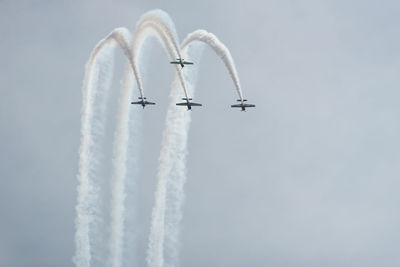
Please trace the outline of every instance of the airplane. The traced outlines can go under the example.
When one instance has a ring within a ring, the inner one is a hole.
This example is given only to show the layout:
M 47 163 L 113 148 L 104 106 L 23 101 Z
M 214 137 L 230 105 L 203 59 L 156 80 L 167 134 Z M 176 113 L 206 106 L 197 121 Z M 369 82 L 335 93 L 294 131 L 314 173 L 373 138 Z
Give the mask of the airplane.
M 189 65 L 187 64 L 191 65 L 195 63 L 192 62 L 190 62 L 183 60 L 185 59 L 177 58 L 176 61 L 171 61 L 170 64 L 179 64 L 183 69 L 184 65 Z
M 241 108 L 242 111 L 245 111 L 246 108 L 255 107 L 255 105 L 253 104 L 247 104 L 243 102 L 247 101 L 247 99 L 238 99 L 237 101 L 242 103 L 238 104 L 231 105 L 232 108 Z
M 131 103 L 131 104 L 135 104 L 142 105 L 143 109 L 144 109 L 146 105 L 155 105 L 155 103 L 154 102 L 150 102 L 146 100 L 146 97 L 139 97 L 137 98 L 141 100 L 140 101 L 132 102 Z
M 177 106 L 187 106 L 188 110 L 191 110 L 191 107 L 194 106 L 202 106 L 202 104 L 190 102 L 191 99 L 192 101 L 192 98 L 183 98 L 181 99 L 186 101 L 187 102 L 176 103 Z

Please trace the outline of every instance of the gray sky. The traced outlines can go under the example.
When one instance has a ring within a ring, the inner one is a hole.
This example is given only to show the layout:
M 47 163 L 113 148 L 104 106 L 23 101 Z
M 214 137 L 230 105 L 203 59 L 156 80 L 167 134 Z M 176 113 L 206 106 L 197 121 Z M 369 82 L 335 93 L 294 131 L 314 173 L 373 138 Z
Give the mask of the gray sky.
M 205 105 L 194 111 L 189 142 L 188 177 L 182 236 L 181 266 L 399 266 L 400 218 L 398 211 L 400 178 L 400 117 L 399 100 L 400 38 L 398 32 L 400 20 L 400 3 L 396 1 L 302 1 L 298 0 L 270 1 L 75 1 L 22 1 L 0 0 L 0 86 L 2 103 L 0 107 L 0 217 L 0 266 L 72 266 L 78 159 L 80 127 L 81 88 L 85 64 L 93 47 L 115 27 L 123 26 L 133 29 L 141 14 L 153 8 L 162 8 L 172 16 L 181 40 L 192 30 L 203 28 L 215 34 L 229 47 L 236 63 L 245 96 L 258 107 L 245 113 L 228 108 L 236 100 L 235 89 L 223 65 L 210 49 L 206 49 L 202 61 L 195 100 Z M 162 49 L 154 42 L 145 84 L 148 97 L 157 102 L 158 106 L 146 108 L 141 172 L 138 201 L 139 262 L 143 263 L 154 193 L 157 162 L 167 105 L 167 98 L 173 72 Z M 124 65 L 122 53 L 118 50 L 113 88 L 117 93 Z M 112 100 L 108 131 L 113 134 L 116 100 Z

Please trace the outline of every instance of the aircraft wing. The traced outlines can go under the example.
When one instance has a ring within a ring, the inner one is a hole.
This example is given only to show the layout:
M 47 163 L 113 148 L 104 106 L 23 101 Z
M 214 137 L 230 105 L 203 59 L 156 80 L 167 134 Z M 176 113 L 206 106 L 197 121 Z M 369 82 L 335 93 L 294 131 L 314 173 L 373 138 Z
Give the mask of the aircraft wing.
M 185 65 L 190 64 L 190 65 L 195 64 L 193 62 L 183 61 L 183 64 L 187 64 Z
M 257 107 L 253 104 L 244 104 L 245 107 Z
M 202 106 L 202 104 L 198 103 L 194 103 L 190 102 L 189 104 L 186 102 L 182 102 L 180 103 L 176 103 L 176 105 L 181 106 L 189 106 L 187 105 L 194 106 Z
M 176 61 L 171 61 L 170 64 L 182 64 L 180 62 Z
M 235 104 L 230 106 L 233 108 L 240 108 L 243 106 L 240 104 Z
M 244 107 L 255 107 L 255 105 L 253 104 L 242 104 L 244 105 L 240 104 L 233 104 L 235 105 L 231 105 L 231 107 L 235 107 L 239 108 Z
M 135 102 L 131 102 L 131 104 L 146 105 L 155 105 L 155 103 L 153 102 L 143 101 L 145 102 L 141 101 L 137 101 Z

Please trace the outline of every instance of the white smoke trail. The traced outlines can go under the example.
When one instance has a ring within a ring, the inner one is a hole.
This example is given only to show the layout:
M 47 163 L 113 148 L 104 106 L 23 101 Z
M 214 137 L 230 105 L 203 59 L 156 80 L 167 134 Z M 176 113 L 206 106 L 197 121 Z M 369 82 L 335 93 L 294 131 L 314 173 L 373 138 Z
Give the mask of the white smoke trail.
M 125 207 L 123 229 L 123 237 L 121 245 L 122 249 L 120 266 L 127 267 L 138 266 L 137 250 L 137 213 L 136 213 L 138 189 L 137 188 L 137 182 L 139 175 L 141 159 L 140 156 L 142 135 L 143 123 L 143 113 L 140 106 L 133 106 L 126 103 L 124 104 L 132 107 L 132 114 L 128 126 L 128 136 L 129 140 L 127 144 L 127 148 L 126 153 L 127 157 L 126 162 L 125 196 L 125 201 L 124 205 Z
M 173 61 L 177 56 L 180 58 L 180 52 L 178 46 L 178 40 L 174 25 L 172 21 L 166 13 L 160 10 L 155 10 L 149 12 L 142 16 L 138 23 L 134 34 L 133 47 L 133 54 L 134 58 L 133 61 L 134 69 L 137 69 L 138 59 L 137 59 L 141 53 L 144 41 L 154 35 L 164 47 Z M 180 69 L 179 66 L 175 66 L 177 75 L 179 78 L 180 84 L 186 97 L 188 97 L 184 78 Z M 153 240 L 153 234 L 150 239 L 149 251 L 158 250 L 160 248 L 158 240 Z M 156 193 L 156 199 L 155 206 L 162 210 L 165 209 L 164 201 L 157 196 L 165 194 Z M 163 223 L 159 224 L 159 220 L 153 217 L 152 221 L 157 223 L 151 225 L 151 229 L 157 229 L 156 232 L 163 231 Z M 137 75 L 139 88 L 143 97 L 143 90 L 141 87 L 140 75 Z M 160 189 L 162 193 L 162 186 L 159 186 Z M 114 265 L 114 267 L 118 267 L 118 265 Z M 158 213 L 154 215 L 157 216 Z
M 154 210 L 153 224 L 160 225 L 152 231 L 150 234 L 157 243 L 152 245 L 155 247 L 148 255 L 148 263 L 150 267 L 175 267 L 179 266 L 179 227 L 182 217 L 182 207 L 184 200 L 184 185 L 186 181 L 186 166 L 187 144 L 188 133 L 190 126 L 190 113 L 176 107 L 177 95 L 178 89 L 175 82 L 172 88 L 170 103 L 166 121 L 166 126 L 161 150 L 158 177 L 158 198 L 163 200 L 163 207 Z M 201 51 L 200 47 L 194 44 L 199 42 L 206 44 L 212 48 L 225 64 L 231 76 L 240 99 L 243 100 L 240 84 L 236 69 L 229 51 L 224 44 L 219 41 L 215 35 L 203 30 L 197 30 L 188 35 L 181 45 L 181 52 L 185 57 L 188 53 L 195 54 L 190 56 L 193 61 L 196 54 L 200 58 Z M 197 76 L 197 67 L 191 73 L 186 71 L 185 80 L 192 96 L 194 93 Z M 199 58 L 194 63 L 198 66 Z M 163 230 L 156 231 L 155 229 L 161 229 Z
M 99 165 L 99 144 L 103 136 L 104 124 L 104 117 L 107 91 L 110 85 L 112 71 L 104 71 L 105 68 L 110 69 L 113 60 L 112 47 L 113 45 L 106 41 L 95 48 L 86 67 L 86 75 L 83 90 L 83 101 L 81 125 L 81 142 L 79 156 L 80 155 L 78 181 L 78 196 L 76 210 L 77 214 L 75 222 L 76 224 L 76 233 L 75 237 L 76 249 L 74 260 L 77 267 L 89 267 L 92 260 L 92 251 L 91 246 L 93 242 L 90 238 L 91 233 L 96 231 L 96 226 L 100 224 L 101 213 L 96 204 L 98 201 L 99 182 L 94 178 Z
M 169 150 L 173 151 L 173 162 L 171 170 L 169 174 L 165 173 L 167 181 L 167 189 L 165 219 L 164 251 L 165 266 L 171 267 L 174 266 L 179 266 L 180 235 L 179 226 L 182 219 L 182 207 L 185 199 L 184 186 L 187 178 L 186 173 L 186 158 L 188 153 L 187 144 L 191 120 L 191 113 L 186 110 L 182 109 L 177 111 L 184 114 L 177 114 L 171 119 L 172 123 L 165 128 L 175 127 L 175 134 L 171 136 L 167 131 L 168 139 L 172 137 L 173 141 L 168 143 L 166 147 L 162 144 L 163 149 Z M 198 43 L 193 45 L 188 49 L 182 49 L 181 53 L 197 64 L 194 68 L 188 68 L 185 72 L 185 78 L 188 88 L 189 93 L 194 97 L 195 93 L 195 86 L 197 81 L 200 64 L 201 56 L 204 48 L 203 44 Z M 171 90 L 177 93 L 178 89 L 175 84 Z M 171 108 L 177 99 L 171 98 Z
M 178 266 L 178 230 L 175 226 L 180 224 L 181 216 L 180 207 L 184 197 L 183 188 L 186 178 L 185 162 L 187 151 L 186 146 L 187 142 L 187 138 L 190 122 L 190 112 L 183 108 L 177 108 L 175 104 L 179 99 L 180 95 L 179 78 L 176 76 L 172 86 L 170 97 L 170 101 L 167 115 L 159 161 L 158 172 L 157 176 L 158 182 L 156 192 L 156 202 L 153 209 L 152 225 L 150 233 L 148 254 L 147 255 L 147 263 L 149 267 Z M 190 59 L 195 60 L 196 64 L 185 70 L 185 80 L 188 89 L 192 96 L 194 90 L 194 86 L 197 76 L 197 71 L 200 61 L 200 57 L 202 50 L 200 46 L 198 46 L 190 52 Z M 186 51 L 182 51 L 183 56 L 187 56 Z
M 113 189 L 112 194 L 113 198 L 112 211 L 111 248 L 111 265 L 114 267 L 120 267 L 122 263 L 124 227 L 125 215 L 125 195 L 126 157 L 127 153 L 126 146 L 128 142 L 127 127 L 129 119 L 126 106 L 120 105 L 120 109 L 116 137 L 114 165 L 114 172 L 112 185 Z M 134 72 L 141 97 L 144 97 L 144 94 L 138 66 L 142 63 L 139 59 L 141 58 L 141 52 L 144 44 L 147 39 L 152 36 L 156 36 L 160 42 L 167 51 L 172 59 L 177 55 L 181 56 L 177 44 L 177 35 L 172 21 L 166 13 L 160 10 L 155 10 L 147 13 L 140 19 L 136 28 L 132 45 L 132 51 L 124 51 L 128 58 Z M 122 92 L 120 101 L 131 98 L 130 90 Z M 180 78 L 181 84 L 186 95 L 186 89 L 183 77 L 179 68 L 177 68 L 177 72 Z
M 164 243 L 165 227 L 166 199 L 168 187 L 167 182 L 168 175 L 172 172 L 173 165 L 177 160 L 176 158 L 179 153 L 179 143 L 184 142 L 186 138 L 185 129 L 182 130 L 190 119 L 189 113 L 182 109 L 177 109 L 175 104 L 177 99 L 179 98 L 179 85 L 175 79 L 174 84 L 174 89 L 171 93 L 171 102 L 168 111 L 166 120 L 169 121 L 168 127 L 164 130 L 163 139 L 163 145 L 161 149 L 158 172 L 158 180 L 155 197 L 156 197 L 153 209 L 148 252 L 146 261 L 149 267 L 160 267 L 164 266 Z M 173 148 L 174 150 L 168 149 Z
M 237 90 L 238 95 L 240 100 L 243 100 L 243 97 L 238 75 L 233 59 L 229 50 L 215 35 L 211 33 L 204 30 L 196 30 L 189 34 L 182 43 L 181 48 L 182 50 L 186 50 L 189 45 L 195 42 L 202 42 L 206 44 L 213 49 L 223 62 L 228 70 L 231 77 Z
M 178 37 L 175 26 L 172 20 L 168 14 L 162 10 L 156 9 L 157 10 L 152 10 L 143 14 L 137 24 L 137 29 L 139 32 L 144 24 L 149 23 L 154 24 L 153 27 L 161 32 L 162 38 L 167 38 L 168 42 L 164 42 L 165 44 L 169 42 L 172 45 L 172 49 L 180 58 L 180 49 L 178 43 Z
M 143 43 L 148 37 L 155 36 L 164 47 L 169 55 L 171 60 L 175 60 L 177 57 L 181 59 L 180 50 L 178 44 L 179 43 L 178 38 L 173 21 L 171 19 L 167 13 L 161 10 L 153 10 L 144 14 L 139 21 L 136 27 L 136 30 L 134 34 L 133 47 L 133 53 L 134 57 L 140 55 L 140 51 L 143 45 Z M 188 98 L 187 90 L 184 78 L 182 72 L 179 65 L 174 65 L 178 76 L 180 80 L 181 85 L 185 95 Z M 134 64 L 136 64 L 137 60 L 133 60 Z M 142 92 L 143 90 L 141 87 L 140 89 Z M 141 75 L 137 75 L 138 78 Z
M 178 41 L 174 25 L 166 13 L 158 10 L 145 14 L 139 22 L 135 34 L 131 51 L 129 45 L 131 38 L 128 30 L 121 28 L 115 30 L 95 47 L 87 64 L 83 93 L 80 157 L 78 180 L 78 193 L 75 242 L 76 250 L 74 261 L 78 267 L 94 265 L 100 265 L 105 262 L 103 253 L 99 253 L 101 241 L 100 227 L 102 218 L 98 203 L 99 197 L 99 183 L 96 179 L 96 171 L 99 165 L 99 144 L 103 136 L 105 122 L 104 117 L 108 92 L 112 77 L 113 52 L 116 44 L 120 46 L 127 57 L 136 79 L 140 95 L 144 96 L 143 88 L 138 70 L 139 58 L 144 42 L 149 36 L 156 36 L 167 51 L 173 61 L 177 55 L 181 59 L 180 52 L 177 45 Z M 181 219 L 181 208 L 184 196 L 183 191 L 183 186 L 186 179 L 185 169 L 187 138 L 190 122 L 190 114 L 182 109 L 176 109 L 175 103 L 178 97 L 179 86 L 183 89 L 187 98 L 188 93 L 183 75 L 179 66 L 175 66 L 177 77 L 173 84 L 170 107 L 167 116 L 168 124 L 164 134 L 158 177 L 159 181 L 157 188 L 155 205 L 153 213 L 147 261 L 150 266 L 164 266 L 164 246 L 168 250 L 166 266 L 178 266 L 178 245 L 179 223 Z M 111 264 L 115 267 L 121 267 L 124 244 L 124 224 L 126 217 L 125 209 L 126 183 L 125 179 L 128 171 L 126 165 L 129 160 L 127 147 L 133 146 L 136 142 L 129 142 L 129 128 L 132 122 L 130 116 L 128 105 L 123 104 L 123 100 L 131 98 L 131 77 L 127 77 L 121 93 L 117 129 L 115 134 L 112 191 L 111 258 Z M 238 78 L 229 52 L 223 44 L 213 35 L 204 31 L 197 31 L 188 37 L 182 45 L 184 55 L 189 44 L 195 41 L 207 43 L 214 49 L 224 62 L 235 83 L 240 99 L 243 99 Z M 194 89 L 194 78 L 190 76 L 185 77 L 190 81 L 189 89 Z
M 74 259 L 76 266 L 81 267 L 88 267 L 97 261 L 100 263 L 104 262 L 104 253 L 98 252 L 102 240 L 99 240 L 102 235 L 99 230 L 102 222 L 101 211 L 98 204 L 99 198 L 99 182 L 96 178 L 96 171 L 99 166 L 100 153 L 99 148 L 104 132 L 106 103 L 109 89 L 111 85 L 113 70 L 113 54 L 116 44 L 119 44 L 122 49 L 126 54 L 129 50 L 129 45 L 131 41 L 131 37 L 128 30 L 121 28 L 117 28 L 104 39 L 99 42 L 93 50 L 86 66 L 85 80 L 83 87 L 83 98 L 81 124 L 81 143 L 79 153 L 80 160 L 79 161 L 78 186 L 78 196 L 76 208 L 77 213 L 75 222 L 76 226 L 75 242 L 76 248 Z M 127 54 L 127 58 L 131 58 L 131 54 Z
M 103 133 L 104 123 L 101 119 L 99 129 L 93 130 L 91 126 L 93 114 L 98 115 L 105 113 L 92 112 L 94 103 L 91 99 L 99 86 L 92 78 L 92 72 L 96 70 L 94 63 L 99 54 L 108 47 L 114 48 L 115 42 L 119 44 L 129 61 L 136 79 L 140 95 L 144 97 L 143 88 L 138 69 L 138 56 L 145 40 L 150 36 L 155 35 L 167 50 L 172 59 L 179 54 L 175 29 L 167 14 L 161 11 L 152 11 L 143 16 L 138 26 L 132 51 L 129 45 L 131 37 L 128 30 L 121 28 L 116 29 L 97 45 L 93 51 L 87 67 L 87 76 L 84 88 L 84 95 L 82 121 L 82 136 L 80 158 L 80 169 L 78 177 L 79 182 L 76 226 L 77 230 L 76 237 L 76 254 L 74 260 L 78 266 L 90 266 L 92 259 L 91 243 L 100 235 L 94 234 L 100 223 L 101 216 L 91 214 L 88 210 L 95 210 L 99 213 L 97 203 L 99 186 L 94 174 L 96 167 L 88 168 L 97 161 L 95 155 L 91 155 L 89 151 L 93 150 L 98 143 L 92 141 L 94 135 Z M 120 105 L 114 152 L 112 190 L 111 240 L 110 244 L 111 256 L 111 264 L 115 267 L 121 266 L 121 256 L 123 252 L 123 243 L 125 212 L 124 202 L 125 198 L 125 183 L 127 154 L 126 147 L 128 140 L 127 128 L 129 123 L 128 105 Z M 130 90 L 124 86 L 120 101 L 131 98 Z M 186 95 L 186 89 L 184 81 L 179 69 L 177 68 L 178 74 L 181 78 L 181 84 Z M 106 98 L 101 102 L 96 100 L 97 108 L 105 107 Z M 109 87 L 110 83 L 103 83 Z
M 132 51 L 131 45 L 132 41 L 131 33 L 130 33 L 128 29 L 124 28 L 118 28 L 113 30 L 109 37 L 110 38 L 114 40 L 119 44 L 125 55 L 131 67 L 136 80 L 140 95 L 143 97 L 143 88 L 140 75 L 137 66 L 137 62 L 135 62 L 135 57 Z
M 138 152 L 136 145 L 140 143 L 138 130 L 141 129 L 142 113 L 137 108 L 129 104 L 129 100 L 132 99 L 133 85 L 133 78 L 130 66 L 127 66 L 120 96 L 119 103 L 119 108 L 117 120 L 117 127 L 115 132 L 114 143 L 113 174 L 111 182 L 112 192 L 111 228 L 110 247 L 110 265 L 115 267 L 122 266 L 122 261 L 124 253 L 125 222 L 128 215 L 125 207 L 127 188 L 131 194 L 134 194 L 132 186 L 135 184 L 135 180 L 137 173 L 138 163 L 138 158 L 133 156 Z M 126 180 L 128 173 L 130 179 L 128 184 Z M 133 113 L 133 118 L 130 117 Z M 134 153 L 128 151 L 134 151 Z

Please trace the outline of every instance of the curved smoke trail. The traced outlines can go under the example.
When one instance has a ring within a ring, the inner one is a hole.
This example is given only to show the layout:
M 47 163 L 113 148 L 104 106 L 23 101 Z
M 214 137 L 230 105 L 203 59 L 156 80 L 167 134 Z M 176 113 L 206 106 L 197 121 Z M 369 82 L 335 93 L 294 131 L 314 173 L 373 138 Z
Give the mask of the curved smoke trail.
M 133 53 L 134 57 L 140 55 L 140 51 L 142 47 L 145 40 L 151 36 L 155 36 L 164 47 L 168 53 L 171 60 L 175 60 L 176 57 L 181 58 L 180 51 L 178 44 L 179 43 L 177 34 L 175 26 L 173 22 L 167 13 L 161 10 L 153 10 L 144 14 L 139 21 L 137 25 L 136 30 L 134 34 L 133 47 Z M 188 95 L 184 77 L 180 68 L 179 65 L 175 65 L 176 72 L 180 80 L 181 85 L 185 95 L 188 99 Z M 133 59 L 134 65 L 137 61 L 137 59 Z M 142 88 L 139 89 L 143 92 Z M 139 74 L 138 76 L 140 81 Z
M 180 51 L 177 46 L 178 40 L 173 22 L 165 12 L 158 10 L 146 13 L 139 22 L 130 49 L 131 37 L 129 31 L 123 28 L 116 29 L 100 42 L 93 50 L 87 64 L 83 92 L 80 156 L 78 180 L 78 193 L 75 242 L 76 246 L 75 262 L 78 267 L 89 267 L 92 263 L 99 265 L 105 262 L 99 247 L 102 240 L 95 240 L 100 237 L 101 213 L 98 203 L 99 197 L 99 182 L 95 179 L 96 171 L 99 166 L 99 144 L 103 136 L 105 121 L 106 102 L 112 78 L 113 53 L 117 43 L 121 47 L 129 62 L 136 80 L 140 95 L 144 97 L 143 88 L 138 69 L 139 59 L 144 42 L 149 36 L 156 36 L 173 61 L 177 55 L 181 59 Z M 185 168 L 187 149 L 187 139 L 190 123 L 190 114 L 183 109 L 177 109 L 175 105 L 180 87 L 184 90 L 184 95 L 188 97 L 187 89 L 194 90 L 196 71 L 186 76 L 190 86 L 186 87 L 185 79 L 179 66 L 175 66 L 177 71 L 170 97 L 171 101 L 167 115 L 167 125 L 163 135 L 163 145 L 161 151 L 155 204 L 153 212 L 147 261 L 150 266 L 174 266 L 178 266 L 179 237 L 179 224 L 182 217 L 181 209 L 184 197 L 183 186 L 186 179 Z M 129 159 L 128 150 L 135 144 L 130 137 L 138 134 L 129 132 L 133 122 L 130 118 L 129 107 L 122 100 L 132 98 L 132 77 L 127 70 L 121 93 L 114 147 L 112 190 L 111 259 L 110 265 L 121 267 L 124 244 L 124 225 L 127 215 L 125 210 L 127 163 Z M 203 42 L 211 46 L 224 62 L 234 82 L 240 98 L 243 99 L 238 77 L 229 50 L 213 35 L 205 31 L 199 30 L 188 36 L 182 44 L 182 54 L 186 55 L 190 47 L 195 52 L 201 51 L 190 44 L 196 41 Z M 164 262 L 164 248 L 167 256 Z
M 155 9 L 157 10 L 152 10 L 143 14 L 138 22 L 136 27 L 138 31 L 141 29 L 144 24 L 148 23 L 153 24 L 156 29 L 157 29 L 164 34 L 161 35 L 169 41 L 164 43 L 167 44 L 168 42 L 172 45 L 172 49 L 180 58 L 180 49 L 178 43 L 178 39 L 179 39 L 177 34 L 175 25 L 169 15 L 165 12 L 159 9 Z
M 206 44 L 211 47 L 220 58 L 223 62 L 228 70 L 231 77 L 237 90 L 238 95 L 240 100 L 243 100 L 243 97 L 238 75 L 233 59 L 229 50 L 215 35 L 211 33 L 204 30 L 196 30 L 189 34 L 182 43 L 181 48 L 182 50 L 186 50 L 189 45 L 195 42 L 202 42 Z
M 147 262 L 150 267 L 175 266 L 179 266 L 179 227 L 182 217 L 182 207 L 184 200 L 184 185 L 186 181 L 186 162 L 188 133 L 191 120 L 190 113 L 176 108 L 175 104 L 178 96 L 178 90 L 176 82 L 172 86 L 169 106 L 164 133 L 159 163 L 157 197 L 164 200 L 164 209 L 154 209 L 153 224 L 159 224 L 158 229 L 152 229 L 151 235 L 158 243 L 149 249 Z M 231 54 L 225 45 L 213 34 L 203 30 L 197 30 L 188 35 L 181 45 L 181 53 L 186 57 L 187 53 L 196 54 L 200 58 L 201 51 L 200 47 L 194 44 L 198 42 L 206 44 L 212 48 L 224 63 L 227 68 L 236 88 L 239 98 L 243 100 L 240 84 L 236 69 Z M 196 68 L 190 73 L 185 72 L 186 83 L 192 96 L 194 94 L 197 75 Z M 190 59 L 193 60 L 193 54 Z M 198 59 L 196 63 L 198 66 Z
M 103 135 L 105 122 L 104 118 L 109 89 L 111 85 L 113 69 L 113 57 L 116 44 L 120 46 L 128 58 L 130 58 L 129 49 L 131 38 L 129 31 L 123 28 L 118 28 L 111 32 L 107 37 L 100 41 L 92 51 L 88 62 L 86 66 L 85 79 L 83 87 L 83 97 L 81 123 L 81 141 L 79 153 L 78 193 L 76 209 L 77 214 L 75 222 L 76 226 L 75 242 L 76 250 L 74 261 L 78 267 L 86 267 L 90 266 L 93 260 L 103 261 L 102 255 L 97 255 L 92 246 L 99 243 L 95 242 L 95 238 L 101 236 L 99 229 L 101 222 L 101 212 L 98 206 L 99 196 L 99 182 L 95 178 L 99 163 L 100 153 L 99 148 Z
M 143 46 L 148 38 L 152 36 L 157 37 L 172 59 L 180 52 L 177 46 L 177 36 L 173 22 L 166 13 L 160 10 L 154 10 L 144 14 L 138 23 L 134 35 L 132 46 L 130 63 L 134 71 L 141 97 L 144 97 L 144 92 L 138 66 Z M 116 173 L 113 182 L 113 202 L 111 240 L 111 266 L 116 267 L 121 266 L 123 251 L 123 246 L 125 206 L 124 205 L 125 193 L 124 188 L 125 184 L 124 180 L 126 169 L 124 162 L 123 155 L 126 155 L 126 151 L 122 153 L 120 152 L 126 147 L 125 144 L 128 137 L 122 137 L 123 133 L 121 131 L 115 135 L 121 137 L 115 139 L 120 141 L 116 146 L 116 150 L 119 155 L 115 159 L 114 169 Z M 184 90 L 186 90 L 185 84 L 182 77 L 181 83 Z M 131 95 L 126 95 L 125 99 L 131 98 Z M 177 68 L 178 74 L 180 74 L 180 70 Z M 119 117 L 124 116 L 122 112 Z
M 126 106 L 120 104 L 120 109 L 116 137 L 114 165 L 114 173 L 112 197 L 113 199 L 112 203 L 111 246 L 111 265 L 114 267 L 120 267 L 122 263 L 125 214 L 125 207 L 124 203 L 126 195 L 124 190 L 125 186 L 126 166 L 126 154 L 127 156 L 126 145 L 128 142 L 127 127 L 129 119 Z M 154 36 L 159 40 L 172 59 L 177 55 L 180 57 L 180 52 L 177 45 L 177 36 L 173 22 L 166 13 L 160 10 L 153 10 L 143 15 L 137 25 L 132 44 L 132 50 L 128 51 L 132 57 L 128 57 L 136 78 L 141 97 L 144 97 L 142 82 L 139 73 L 139 61 L 144 43 L 149 37 Z M 186 95 L 186 86 L 180 69 L 176 68 L 178 74 L 180 78 L 181 85 Z M 130 90 L 123 90 L 120 101 L 131 98 Z
M 98 182 L 94 179 L 96 168 L 95 164 L 98 160 L 90 153 L 98 143 L 93 141 L 93 136 L 103 133 L 104 123 L 101 119 L 105 113 L 93 112 L 94 102 L 96 102 L 96 107 L 105 109 L 106 97 L 101 101 L 92 101 L 93 94 L 102 92 L 94 92 L 100 85 L 92 78 L 94 72 L 98 68 L 102 68 L 102 64 L 96 64 L 100 53 L 105 53 L 106 48 L 113 50 L 115 43 L 119 44 L 127 58 L 135 76 L 140 95 L 144 96 L 142 84 L 138 68 L 138 60 L 143 43 L 149 37 L 155 35 L 166 49 L 172 59 L 176 56 L 181 57 L 177 44 L 177 35 L 172 21 L 165 12 L 157 10 L 146 13 L 139 22 L 135 34 L 135 38 L 131 49 L 129 45 L 131 38 L 129 31 L 123 28 L 116 29 L 98 44 L 93 51 L 87 65 L 86 78 L 84 89 L 82 120 L 82 133 L 80 155 L 80 168 L 78 178 L 79 182 L 76 227 L 76 254 L 74 260 L 78 266 L 90 266 L 93 252 L 90 246 L 97 235 L 92 233 L 99 227 L 101 214 L 96 206 L 99 188 Z M 125 213 L 125 185 L 127 153 L 126 145 L 129 141 L 128 126 L 130 121 L 128 108 L 125 104 L 120 104 L 118 115 L 118 123 L 115 135 L 113 168 L 112 191 L 111 238 L 110 246 L 111 260 L 112 266 L 117 267 L 121 266 L 121 259 L 123 251 L 123 244 Z M 131 98 L 130 81 L 125 82 L 122 90 L 120 100 Z M 92 121 L 95 114 L 99 117 L 99 129 L 92 130 Z M 176 69 L 186 96 L 186 86 L 179 68 Z M 107 83 L 102 83 L 105 87 L 102 91 L 107 92 L 112 76 L 108 75 Z M 103 73 L 102 78 L 106 78 L 109 72 Z M 112 58 L 108 57 L 109 62 L 112 62 Z

